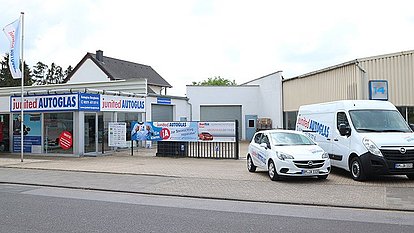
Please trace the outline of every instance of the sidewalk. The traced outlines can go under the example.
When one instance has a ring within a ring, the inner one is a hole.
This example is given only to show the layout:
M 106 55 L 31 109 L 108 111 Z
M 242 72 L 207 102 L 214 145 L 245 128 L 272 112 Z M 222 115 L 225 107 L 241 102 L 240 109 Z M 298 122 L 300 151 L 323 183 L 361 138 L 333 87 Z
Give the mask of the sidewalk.
M 12 183 L 102 190 L 152 194 L 239 200 L 269 202 L 365 208 L 414 211 L 414 181 L 408 179 L 404 176 L 389 176 L 366 182 L 354 182 L 348 174 L 340 170 L 334 170 L 327 180 L 307 179 L 289 179 L 278 182 L 271 182 L 265 171 L 250 173 L 246 170 L 245 158 L 238 160 L 228 160 L 155 157 L 155 149 L 141 149 L 131 157 L 129 151 L 119 152 L 110 156 L 73 158 L 55 157 L 35 157 L 27 156 L 24 161 L 20 163 L 20 158 L 16 155 L 5 157 L 0 157 L 0 183 Z

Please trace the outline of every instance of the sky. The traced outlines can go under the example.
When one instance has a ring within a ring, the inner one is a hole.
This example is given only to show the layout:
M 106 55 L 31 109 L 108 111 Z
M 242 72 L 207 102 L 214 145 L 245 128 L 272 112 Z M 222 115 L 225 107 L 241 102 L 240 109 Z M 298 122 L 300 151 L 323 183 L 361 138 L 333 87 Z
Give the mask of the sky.
M 24 59 L 31 68 L 39 61 L 49 65 L 53 62 L 63 67 L 76 66 L 87 52 L 103 51 L 104 56 L 125 60 L 151 66 L 156 71 L 174 87 L 166 92 L 171 95 L 185 96 L 187 85 L 218 76 L 235 81 L 240 84 L 281 70 L 284 78 L 291 78 L 323 68 L 360 58 L 410 50 L 414 50 L 414 0 L 395 0 L 391 1 L 375 0 L 349 0 L 345 1 L 323 0 L 256 0 L 252 1 L 234 0 L 78 0 L 0 0 L 0 26 L 3 27 L 19 18 L 20 12 L 24 12 Z M 9 43 L 3 32 L 0 38 L 0 53 L 2 57 L 8 51 Z

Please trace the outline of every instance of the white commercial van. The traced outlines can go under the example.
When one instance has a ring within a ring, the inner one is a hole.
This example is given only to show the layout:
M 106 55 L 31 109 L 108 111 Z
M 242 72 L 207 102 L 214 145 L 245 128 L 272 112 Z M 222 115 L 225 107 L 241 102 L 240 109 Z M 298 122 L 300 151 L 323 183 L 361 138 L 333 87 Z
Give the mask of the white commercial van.
M 342 168 L 350 172 L 354 180 L 364 180 L 368 177 L 373 175 L 390 174 L 396 174 L 405 175 L 410 179 L 414 179 L 414 135 L 413 131 L 392 103 L 386 101 L 364 100 L 345 100 L 340 101 L 300 106 L 296 124 L 296 130 L 303 131 L 328 153 L 331 160 L 331 165 L 337 167 Z

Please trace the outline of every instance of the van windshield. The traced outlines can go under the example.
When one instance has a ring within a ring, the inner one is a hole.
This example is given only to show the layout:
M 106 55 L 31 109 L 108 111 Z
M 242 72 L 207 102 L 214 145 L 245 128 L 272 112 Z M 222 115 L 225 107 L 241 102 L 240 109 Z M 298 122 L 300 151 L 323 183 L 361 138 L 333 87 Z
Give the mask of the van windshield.
M 350 117 L 355 128 L 357 132 L 402 132 L 407 133 L 412 132 L 408 125 L 399 112 L 395 110 L 353 110 L 349 111 Z

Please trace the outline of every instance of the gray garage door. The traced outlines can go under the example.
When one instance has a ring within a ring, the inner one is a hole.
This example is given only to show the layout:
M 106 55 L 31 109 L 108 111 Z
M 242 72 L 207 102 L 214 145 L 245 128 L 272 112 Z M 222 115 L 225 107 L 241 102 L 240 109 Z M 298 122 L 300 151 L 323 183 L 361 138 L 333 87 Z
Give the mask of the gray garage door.
M 151 109 L 151 117 L 153 122 L 174 121 L 173 120 L 173 106 L 171 105 L 162 105 L 152 104 Z
M 239 134 L 239 138 L 241 138 L 242 132 L 241 130 L 242 108 L 240 105 L 235 105 L 231 106 L 200 106 L 200 121 L 231 121 L 238 120 L 239 126 L 238 125 Z

